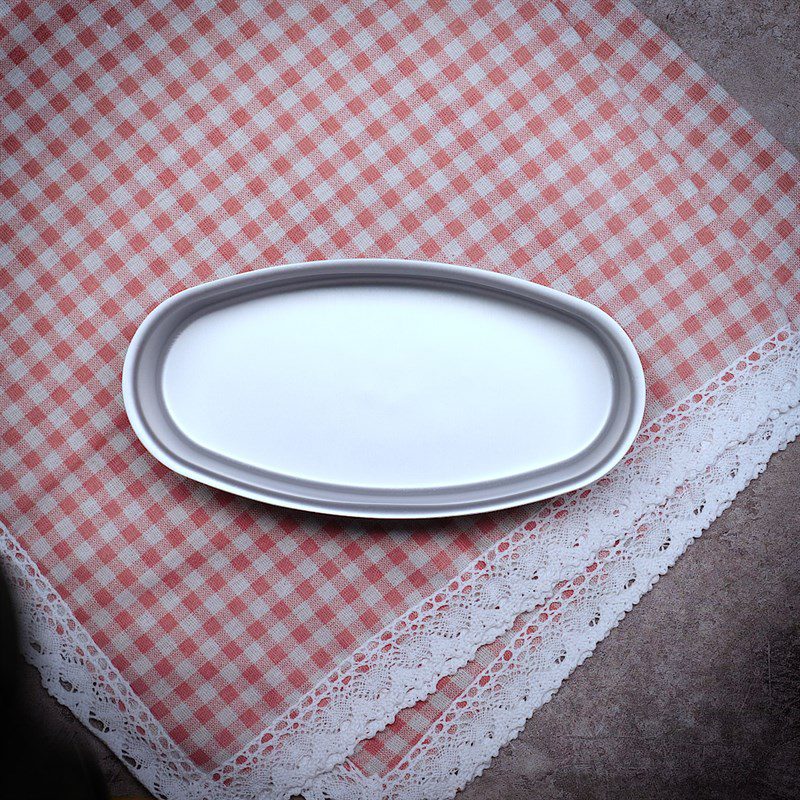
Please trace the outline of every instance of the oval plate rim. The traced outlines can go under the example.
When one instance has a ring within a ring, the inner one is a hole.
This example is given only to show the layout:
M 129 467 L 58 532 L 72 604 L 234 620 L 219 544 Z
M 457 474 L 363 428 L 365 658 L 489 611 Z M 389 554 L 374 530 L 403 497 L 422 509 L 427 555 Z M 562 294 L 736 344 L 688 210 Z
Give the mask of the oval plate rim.
M 418 519 L 462 516 L 516 507 L 570 492 L 592 483 L 610 471 L 623 457 L 635 439 L 643 419 L 645 402 L 645 379 L 638 353 L 619 323 L 597 306 L 561 291 L 516 277 L 481 269 L 428 261 L 375 258 L 354 258 L 292 263 L 262 268 L 205 282 L 174 294 L 151 310 L 135 332 L 124 359 L 122 379 L 123 403 L 132 428 L 145 449 L 162 464 L 182 476 L 236 495 L 286 508 L 345 517 L 381 519 Z M 348 277 L 367 280 L 388 277 L 422 281 L 434 279 L 466 288 L 480 289 L 521 297 L 531 303 L 559 308 L 605 334 L 620 355 L 629 384 L 629 412 L 615 446 L 594 468 L 556 486 L 532 487 L 525 491 L 468 501 L 404 504 L 401 491 L 394 503 L 370 503 L 283 492 L 263 486 L 254 487 L 226 475 L 210 472 L 171 451 L 152 430 L 142 409 L 137 379 L 143 348 L 153 330 L 176 306 L 213 292 L 233 295 L 253 284 L 319 284 L 321 277 L 341 281 Z

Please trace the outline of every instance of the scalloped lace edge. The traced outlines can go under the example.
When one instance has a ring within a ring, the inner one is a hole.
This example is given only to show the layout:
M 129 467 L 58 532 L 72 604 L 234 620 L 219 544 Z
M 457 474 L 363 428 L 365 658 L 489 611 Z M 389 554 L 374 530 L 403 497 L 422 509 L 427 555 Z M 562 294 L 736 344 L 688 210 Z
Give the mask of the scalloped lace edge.
M 606 610 L 604 623 L 568 641 L 558 640 L 562 650 L 556 667 L 546 670 L 533 663 L 534 639 L 519 637 L 515 648 L 504 648 L 447 708 L 400 764 L 383 776 L 365 774 L 349 760 L 314 781 L 305 790 L 306 800 L 448 800 L 486 770 L 502 748 L 518 736 L 535 711 L 551 699 L 566 679 L 590 656 L 687 549 L 732 502 L 740 491 L 765 470 L 770 457 L 800 435 L 800 405 L 773 413 L 745 442 L 735 442 L 712 467 L 728 469 L 731 462 L 737 464 L 736 477 L 711 496 L 704 484 L 689 487 L 675 502 L 693 520 L 676 537 L 672 528 L 672 548 L 662 557 L 628 565 L 638 577 L 626 590 L 621 590 Z
M 632 594 L 621 597 L 610 622 L 592 642 L 582 642 L 588 649 L 573 651 L 564 662 L 565 666 L 533 684 L 521 680 L 517 682 L 518 712 L 508 714 L 494 730 L 491 738 L 484 735 L 493 728 L 487 725 L 482 736 L 454 735 L 451 729 L 447 731 L 445 749 L 457 755 L 458 771 L 442 769 L 443 751 L 435 746 L 442 743 L 442 730 L 432 730 L 407 761 L 391 772 L 382 783 L 387 800 L 402 797 L 406 800 L 415 800 L 424 796 L 425 800 L 449 800 L 470 781 L 482 774 L 503 747 L 519 735 L 534 712 L 552 698 L 566 679 L 593 654 L 597 646 L 610 634 L 687 549 L 733 501 L 738 493 L 763 472 L 773 453 L 783 449 L 800 434 L 800 406 L 785 412 L 778 447 L 765 453 L 758 462 L 749 466 L 749 474 L 744 472 L 734 491 L 727 498 L 705 499 L 713 509 L 702 524 L 692 531 L 655 573 L 640 582 Z M 494 706 L 491 700 L 491 688 L 481 687 L 467 705 L 446 714 L 443 719 L 449 729 L 459 720 L 471 716 L 478 717 Z M 415 785 L 426 760 L 429 764 L 435 759 L 437 784 L 442 785 L 437 776 L 447 776 L 444 792 L 419 794 Z M 490 677 L 492 688 L 519 664 L 496 659 L 468 688 L 478 687 L 482 677 Z M 524 661 L 529 653 L 524 650 L 515 653 L 516 662 Z M 475 742 L 483 745 L 474 753 L 468 753 Z
M 0 547 L 18 591 L 26 657 L 39 669 L 45 688 L 112 748 L 143 784 L 163 798 L 250 798 L 260 796 L 285 797 L 301 789 L 312 790 L 311 781 L 345 761 L 357 744 L 392 722 L 399 710 L 429 695 L 440 678 L 462 667 L 481 645 L 491 642 L 510 628 L 516 618 L 547 597 L 562 576 L 576 574 L 614 529 L 631 524 L 645 509 L 663 502 L 693 473 L 684 466 L 701 453 L 709 464 L 734 440 L 744 443 L 768 413 L 750 398 L 732 399 L 748 386 L 767 392 L 784 412 L 796 387 L 788 378 L 797 371 L 798 333 L 787 325 L 696 392 L 645 427 L 620 468 L 591 487 L 547 504 L 533 519 L 496 544 L 445 589 L 422 602 L 360 648 L 340 667 L 238 754 L 210 774 L 201 771 L 179 749 L 103 653 L 6 528 L 0 528 Z M 581 534 L 573 542 L 545 552 L 550 564 L 543 567 L 535 546 L 544 531 L 564 528 L 567 515 Z M 611 525 L 587 532 L 585 510 L 589 507 L 608 509 Z M 455 618 L 456 630 L 429 634 L 432 623 Z M 643 501 L 629 509 L 624 501 L 634 491 L 642 492 Z M 706 425 L 695 431 L 694 417 L 704 418 Z M 637 479 L 619 480 L 625 469 Z M 469 613 L 467 626 L 455 609 Z M 394 669 L 398 659 L 405 670 Z
M 588 487 L 554 499 L 536 511 L 534 516 L 473 561 L 461 574 L 367 641 L 263 734 L 213 773 L 214 779 L 241 792 L 241 796 L 267 785 L 275 797 L 301 792 L 314 778 L 346 760 L 361 740 L 369 738 L 392 722 L 399 711 L 429 696 L 442 677 L 453 673 L 468 663 L 476 651 L 510 629 L 518 615 L 535 607 L 552 593 L 559 581 L 592 561 L 600 547 L 649 509 L 657 507 L 697 470 L 714 461 L 733 439 L 744 441 L 762 420 L 763 409 L 757 399 L 765 393 L 778 408 L 795 403 L 796 384 L 785 380 L 780 366 L 785 359 L 790 375 L 800 344 L 797 331 L 786 325 L 681 402 L 644 427 L 624 460 L 607 476 Z

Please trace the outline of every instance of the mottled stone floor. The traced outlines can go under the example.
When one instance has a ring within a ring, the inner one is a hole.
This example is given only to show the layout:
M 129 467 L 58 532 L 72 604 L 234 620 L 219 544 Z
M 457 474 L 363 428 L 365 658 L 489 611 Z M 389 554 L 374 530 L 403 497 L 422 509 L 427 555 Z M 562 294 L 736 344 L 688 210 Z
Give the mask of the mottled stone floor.
M 800 537 L 800 441 L 773 457 L 764 475 L 752 484 L 690 549 L 545 707 L 536 713 L 520 737 L 504 749 L 491 767 L 462 793 L 463 800 L 630 800 L 634 798 L 756 800 L 800 798 L 800 636 L 798 548 Z M 800 0 L 749 0 L 743 4 L 718 0 L 634 0 L 655 21 L 791 150 L 800 153 Z M 147 795 L 116 757 L 43 691 L 33 668 L 27 668 L 28 689 L 52 736 L 82 740 L 97 753 L 114 795 Z

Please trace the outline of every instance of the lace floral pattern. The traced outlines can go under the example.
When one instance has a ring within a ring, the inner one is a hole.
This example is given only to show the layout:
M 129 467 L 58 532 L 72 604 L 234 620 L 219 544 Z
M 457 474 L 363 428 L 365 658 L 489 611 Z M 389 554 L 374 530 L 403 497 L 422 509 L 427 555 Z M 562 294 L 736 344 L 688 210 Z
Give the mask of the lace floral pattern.
M 248 747 L 210 775 L 200 772 L 177 748 L 10 535 L 2 530 L 2 549 L 20 593 L 27 657 L 41 670 L 45 687 L 112 747 L 145 785 L 164 798 L 286 796 L 299 790 L 326 797 L 334 781 L 347 780 L 352 798 L 360 773 L 352 767 L 331 771 L 345 760 L 356 744 L 391 722 L 398 710 L 430 694 L 439 678 L 465 665 L 477 648 L 507 631 L 517 617 L 550 596 L 565 576 L 580 576 L 589 565 L 602 563 L 604 594 L 596 595 L 589 580 L 547 630 L 560 651 L 571 645 L 555 670 L 536 667 L 546 650 L 537 641 L 537 658 L 523 659 L 525 641 L 543 636 L 540 630 L 516 637 L 510 655 L 464 703 L 509 711 L 487 717 L 504 721 L 488 749 L 469 746 L 478 756 L 473 767 L 450 767 L 435 779 L 424 770 L 425 759 L 462 758 L 457 749 L 444 748 L 442 732 L 433 730 L 407 762 L 387 778 L 386 791 L 446 797 L 485 764 L 607 632 L 760 468 L 771 454 L 797 433 L 799 333 L 786 327 L 644 429 L 623 463 L 609 476 L 590 487 L 549 503 L 529 522 L 496 545 L 453 582 L 371 640 Z M 568 638 L 570 614 L 583 614 L 594 603 L 604 623 L 592 625 L 590 634 Z M 454 708 L 458 724 L 447 724 L 469 737 L 474 726 L 487 724 L 482 713 Z M 312 732 L 323 753 L 303 752 Z M 375 797 L 376 777 L 362 786 Z
M 504 744 L 517 736 L 532 713 L 550 699 L 564 680 L 580 665 L 699 535 L 765 467 L 770 455 L 800 434 L 800 396 L 791 408 L 770 404 L 765 421 L 743 442 L 734 437 L 718 459 L 692 478 L 682 483 L 663 503 L 650 510 L 606 548 L 602 549 L 588 569 L 561 584 L 544 613 L 524 616 L 523 625 L 518 625 L 490 666 L 479 675 L 402 762 L 383 779 L 379 796 L 389 799 L 448 800 L 484 769 Z M 359 785 L 354 766 L 347 764 L 318 779 L 306 792 L 307 800 L 378 796 L 367 791 L 367 775 Z M 798 385 L 798 363 L 796 350 L 794 368 L 787 382 Z
M 443 590 L 430 597 L 365 644 L 256 741 L 216 771 L 215 778 L 245 791 L 253 771 L 270 770 L 270 785 L 283 795 L 299 791 L 316 775 L 343 761 L 360 739 L 370 737 L 391 722 L 398 711 L 428 696 L 440 679 L 465 665 L 477 649 L 509 629 L 518 615 L 547 598 L 559 581 L 593 561 L 598 550 L 638 519 L 645 510 L 663 503 L 687 478 L 694 479 L 734 441 L 745 441 L 757 428 L 764 412 L 762 397 L 769 397 L 775 409 L 787 409 L 797 401 L 796 373 L 780 375 L 779 365 L 797 363 L 797 336 L 787 326 L 692 395 L 643 429 L 626 458 L 611 474 L 591 486 L 550 502 L 533 518 L 489 550 Z M 282 747 L 281 740 L 289 735 L 293 747 Z

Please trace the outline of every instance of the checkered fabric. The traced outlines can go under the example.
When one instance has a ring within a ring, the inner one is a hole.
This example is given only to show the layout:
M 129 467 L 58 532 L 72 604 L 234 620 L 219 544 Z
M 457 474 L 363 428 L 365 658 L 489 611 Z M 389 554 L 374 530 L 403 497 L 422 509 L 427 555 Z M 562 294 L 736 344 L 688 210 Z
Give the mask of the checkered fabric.
M 0 325 L 2 369 L 2 516 L 52 584 L 173 739 L 203 768 L 235 753 L 365 640 L 438 588 L 519 521 L 519 512 L 404 526 L 333 521 L 254 504 L 177 477 L 155 462 L 136 441 L 122 408 L 120 378 L 126 345 L 147 311 L 181 288 L 255 268 L 310 259 L 379 256 L 440 260 L 504 272 L 556 287 L 601 306 L 622 323 L 641 355 L 648 384 L 648 418 L 660 412 L 791 319 L 798 301 L 798 170 L 795 160 L 625 3 L 250 3 L 131 2 L 17 3 L 0 17 Z

